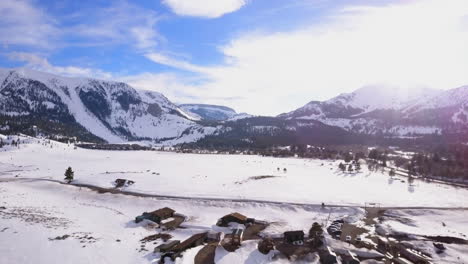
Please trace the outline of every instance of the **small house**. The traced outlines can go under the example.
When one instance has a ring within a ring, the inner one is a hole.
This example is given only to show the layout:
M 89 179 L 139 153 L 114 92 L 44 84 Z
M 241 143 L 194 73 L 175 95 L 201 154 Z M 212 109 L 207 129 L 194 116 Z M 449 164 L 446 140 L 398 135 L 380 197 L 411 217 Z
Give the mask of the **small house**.
M 243 235 L 244 231 L 243 229 L 236 229 L 232 230 L 232 238 L 231 242 L 236 245 L 240 245 L 243 239 Z
M 393 263 L 398 264 L 413 264 L 412 262 L 403 258 L 397 257 L 395 258 L 393 258 L 392 261 Z
M 302 244 L 304 240 L 305 235 L 303 231 L 301 230 L 297 231 L 290 231 L 284 232 L 284 240 L 286 243 L 297 244 Z
M 166 207 L 159 209 L 152 212 L 145 212 L 141 215 L 135 218 L 135 222 L 138 223 L 144 220 L 145 219 L 152 221 L 159 224 L 162 220 L 169 218 L 174 216 L 175 211 L 173 209 Z
M 207 243 L 214 242 L 220 242 L 224 237 L 224 233 L 222 232 L 215 232 L 211 231 L 207 233 L 206 237 L 206 241 Z
M 191 248 L 199 246 L 204 244 L 206 237 L 207 233 L 205 232 L 206 233 L 201 233 L 192 235 L 191 237 L 180 243 L 175 246 L 172 250 L 173 251 L 179 253 Z
M 248 219 L 247 217 L 239 213 L 235 212 L 222 217 L 222 218 L 219 219 L 216 225 L 226 227 L 230 224 L 228 223 L 233 223 L 246 224 Z
M 320 262 L 320 263 L 325 264 L 333 264 L 337 263 L 337 255 L 333 252 L 331 248 L 327 246 L 325 249 L 319 252 Z
M 230 252 L 233 252 L 239 248 L 243 239 L 243 234 L 244 230 L 242 229 L 235 229 L 231 231 L 233 232 L 232 233 L 226 234 L 221 242 L 221 244 L 224 248 L 226 250 Z
M 399 250 L 400 256 L 401 256 L 411 261 L 412 262 L 420 264 L 429 264 L 431 263 L 431 259 L 428 257 L 419 252 L 409 248 L 405 248 L 403 245 L 399 244 Z
M 359 264 L 360 262 L 355 253 L 351 252 L 352 251 L 347 250 L 346 255 L 342 256 L 342 263 L 345 264 Z
M 178 240 L 169 240 L 167 243 L 163 244 L 162 244 L 158 246 L 154 249 L 154 253 L 166 253 L 171 251 L 174 247 L 180 243 L 180 241 Z

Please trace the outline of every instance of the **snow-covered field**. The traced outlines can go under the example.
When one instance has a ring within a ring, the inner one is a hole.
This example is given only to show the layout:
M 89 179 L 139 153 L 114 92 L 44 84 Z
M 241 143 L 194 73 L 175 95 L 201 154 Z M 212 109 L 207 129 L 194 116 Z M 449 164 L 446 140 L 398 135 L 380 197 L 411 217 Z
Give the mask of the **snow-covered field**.
M 151 253 L 157 244 L 147 243 L 142 247 L 141 239 L 158 231 L 133 222 L 134 217 L 144 212 L 167 206 L 188 217 L 182 228 L 170 232 L 174 239 L 184 240 L 193 234 L 219 228 L 214 225 L 219 217 L 232 212 L 239 212 L 250 217 L 266 220 L 273 223 L 262 232 L 273 236 L 292 230 L 303 230 L 307 232 L 313 222 L 325 224 L 335 219 L 345 219 L 349 222 L 361 223 L 365 215 L 364 209 L 353 206 L 327 207 L 323 209 L 315 203 L 362 205 L 366 202 L 379 202 L 383 205 L 406 206 L 466 206 L 467 191 L 444 185 L 419 182 L 409 189 L 407 184 L 396 178 L 391 183 L 386 175 L 364 171 L 358 174 L 344 174 L 336 170 L 336 162 L 329 162 L 290 158 L 286 159 L 228 155 L 196 155 L 141 151 L 103 151 L 76 149 L 66 144 L 23 138 L 19 148 L 8 146 L 0 150 L 0 263 L 157 263 L 157 256 Z M 417 235 L 444 235 L 464 238 L 467 234 L 464 224 L 468 215 L 467 210 L 400 209 L 388 211 L 392 215 L 412 221 L 402 222 L 390 217 L 381 224 L 389 230 Z M 188 197 L 239 198 L 247 201 L 210 200 L 138 197 L 133 195 L 99 193 L 88 189 L 42 179 L 62 180 L 67 166 L 72 166 L 77 181 L 110 188 L 115 178 L 127 178 L 135 181 L 135 185 L 125 188 L 129 191 Z M 290 263 L 285 259 L 271 260 L 272 254 L 264 255 L 258 252 L 255 241 L 246 241 L 238 251 L 230 253 L 218 246 L 215 255 L 216 263 Z M 442 255 L 434 255 L 435 263 L 466 263 L 468 252 L 460 245 L 447 245 L 448 251 Z M 201 246 L 187 251 L 175 263 L 192 263 Z M 272 201 L 297 202 L 303 204 L 253 202 L 248 199 Z M 262 175 L 279 176 L 274 178 L 254 179 L 249 177 Z M 417 242 L 430 251 L 432 246 L 430 242 Z M 342 246 L 335 241 L 332 246 Z
M 24 181 L 0 182 L 0 206 L 7 208 L 0 211 L 0 263 L 151 263 L 154 258 L 152 251 L 156 245 L 149 243 L 146 247 L 147 251 L 140 251 L 140 238 L 157 233 L 133 222 L 134 217 L 145 211 L 168 206 L 190 218 L 184 225 L 186 229 L 178 229 L 171 233 L 175 239 L 186 239 L 192 234 L 208 231 L 214 226 L 218 218 L 234 211 L 259 219 L 266 219 L 275 223 L 264 232 L 275 234 L 289 230 L 302 229 L 306 232 L 314 221 L 323 222 L 327 219 L 330 211 L 316 206 L 296 207 L 285 205 L 265 205 L 252 203 L 181 201 L 167 199 L 143 198 L 112 194 L 102 194 L 82 188 L 41 181 Z M 359 219 L 363 214 L 363 210 L 356 208 L 332 208 L 331 219 L 345 217 Z M 218 258 L 227 260 L 247 258 L 257 248 L 248 246 L 237 254 L 228 254 L 222 251 L 218 253 Z M 197 249 L 193 249 L 193 255 L 188 252 L 177 263 L 193 263 L 193 257 Z M 256 252 L 259 256 L 256 260 L 264 258 L 264 262 L 249 262 L 252 263 L 265 263 L 269 260 L 263 255 Z M 72 236 L 64 240 L 48 240 L 63 235 Z M 91 236 L 96 239 L 79 239 L 85 235 Z M 225 261 L 219 263 L 235 263 Z
M 468 210 L 445 210 L 423 209 L 405 209 L 401 210 L 388 210 L 384 221 L 382 222 L 381 227 L 386 233 L 407 234 L 413 239 L 412 244 L 425 252 L 430 254 L 435 257 L 440 259 L 433 263 L 468 263 L 468 245 L 453 243 L 445 243 L 444 245 L 447 249 L 446 253 L 437 254 L 432 242 L 424 238 L 425 236 L 436 237 L 440 236 L 467 240 L 468 236 L 467 222 Z
M 108 151 L 76 149 L 71 145 L 55 142 L 48 144 L 35 139 L 29 144 L 20 144 L 20 147 L 0 152 L 0 171 L 5 171 L 8 166 L 23 166 L 14 174 L 27 178 L 41 178 L 63 180 L 65 169 L 70 165 L 75 172 L 75 182 L 97 185 L 103 187 L 112 187 L 116 178 L 132 179 L 136 183 L 125 190 L 153 194 L 174 196 L 243 199 L 319 204 L 357 205 L 362 206 L 366 203 L 378 203 L 382 206 L 411 206 L 456 207 L 468 206 L 468 190 L 447 185 L 417 181 L 412 186 L 408 185 L 405 178 L 391 178 L 386 174 L 379 172 L 369 172 L 364 164 L 360 173 L 344 173 L 338 170 L 338 161 L 329 161 L 293 158 L 278 158 L 242 155 L 184 154 L 150 151 Z M 256 176 L 274 176 L 260 179 Z

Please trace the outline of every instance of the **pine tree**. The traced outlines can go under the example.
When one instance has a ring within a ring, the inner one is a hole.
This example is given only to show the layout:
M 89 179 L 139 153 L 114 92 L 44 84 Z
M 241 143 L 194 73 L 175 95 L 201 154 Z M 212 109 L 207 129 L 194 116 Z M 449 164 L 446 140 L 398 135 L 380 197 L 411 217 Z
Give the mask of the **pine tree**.
M 339 164 L 339 169 L 340 169 L 344 172 L 346 170 L 346 166 L 342 163 Z
M 64 176 L 65 174 L 65 179 L 69 184 L 72 180 L 73 182 L 74 177 L 74 173 L 71 167 L 68 167 L 67 170 L 66 169 Z
M 314 238 L 314 237 L 322 234 L 323 232 L 322 226 L 316 222 L 315 221 L 309 231 L 309 238 Z

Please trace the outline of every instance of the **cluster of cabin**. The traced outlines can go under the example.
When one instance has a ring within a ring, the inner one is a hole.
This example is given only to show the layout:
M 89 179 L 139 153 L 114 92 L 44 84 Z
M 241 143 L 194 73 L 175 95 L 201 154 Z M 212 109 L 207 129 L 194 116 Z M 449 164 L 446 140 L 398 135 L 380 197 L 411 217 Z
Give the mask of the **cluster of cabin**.
M 232 253 L 242 246 L 243 240 L 258 240 L 258 249 L 260 253 L 267 254 L 273 250 L 290 259 L 300 259 L 312 253 L 317 254 L 320 259 L 320 263 L 327 264 L 341 263 L 352 264 L 358 264 L 362 260 L 354 253 L 348 250 L 339 250 L 339 253 L 334 252 L 333 248 L 327 245 L 322 225 L 314 222 L 307 235 L 301 230 L 293 230 L 287 231 L 280 235 L 272 237 L 258 236 L 259 232 L 268 226 L 267 222 L 248 217 L 239 213 L 235 212 L 220 218 L 216 223 L 218 227 L 213 230 L 195 234 L 184 240 L 168 240 L 154 248 L 154 253 L 159 254 L 161 264 L 168 258 L 174 260 L 182 255 L 188 249 L 202 245 L 215 247 L 220 246 Z M 353 243 L 358 248 L 365 247 L 382 253 L 381 257 L 372 258 L 386 263 L 419 264 L 430 264 L 430 258 L 393 240 L 376 236 L 378 242 L 373 244 L 356 238 Z M 137 224 L 148 219 L 163 230 L 171 230 L 177 228 L 184 221 L 185 217 L 177 213 L 171 208 L 165 207 L 149 212 L 145 212 L 134 219 Z M 340 239 L 343 224 L 344 220 L 335 220 L 327 227 L 327 231 L 333 238 Z
M 431 264 L 431 258 L 420 252 L 416 250 L 408 247 L 409 245 L 401 243 L 392 238 L 385 238 L 377 235 L 377 250 L 385 254 L 385 259 L 394 263 L 401 264 Z M 440 244 L 436 244 L 440 247 Z
M 418 251 L 408 247 L 408 245 L 398 242 L 394 239 L 390 238 L 386 238 L 379 236 L 374 236 L 368 241 L 364 241 L 359 238 L 354 240 L 354 246 L 358 248 L 366 248 L 371 250 L 375 250 L 381 253 L 383 257 L 378 257 L 374 259 L 383 261 L 386 263 L 409 264 L 431 264 L 431 258 Z M 344 222 L 343 220 L 334 220 L 327 228 L 327 232 L 334 238 L 340 240 L 345 235 L 342 235 L 342 229 Z M 341 257 L 344 263 L 359 263 L 357 257 L 353 255 L 351 251 L 349 253 Z M 347 235 L 344 240 L 351 244 L 351 236 Z M 437 244 L 437 246 L 443 249 L 443 245 Z M 374 239 L 378 243 L 373 243 Z M 330 253 L 326 255 L 334 255 Z M 334 262 L 326 262 L 329 263 L 336 263 Z

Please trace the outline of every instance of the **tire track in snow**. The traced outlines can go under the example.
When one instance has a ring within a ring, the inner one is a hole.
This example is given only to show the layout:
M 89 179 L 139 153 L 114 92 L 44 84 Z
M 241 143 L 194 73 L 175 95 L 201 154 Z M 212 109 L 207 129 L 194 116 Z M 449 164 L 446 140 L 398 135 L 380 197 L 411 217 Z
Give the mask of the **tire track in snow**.
M 163 195 L 143 193 L 123 190 L 112 188 L 101 187 L 96 185 L 80 183 L 67 183 L 62 181 L 45 178 L 2 178 L 0 182 L 19 182 L 17 181 L 33 182 L 37 181 L 42 182 L 51 182 L 69 186 L 86 188 L 101 193 L 106 193 L 127 195 L 136 197 L 151 198 L 174 200 L 193 200 L 203 202 L 227 202 L 250 203 L 277 205 L 297 206 L 304 207 L 311 206 L 316 207 L 320 207 L 322 204 L 289 202 L 273 201 L 253 199 L 230 198 L 208 197 L 195 197 L 171 195 Z M 415 206 L 383 206 L 378 208 L 383 210 L 394 209 L 418 209 L 463 210 L 468 210 L 468 207 L 437 207 Z M 364 205 L 341 204 L 326 204 L 326 207 L 362 208 L 364 208 Z

